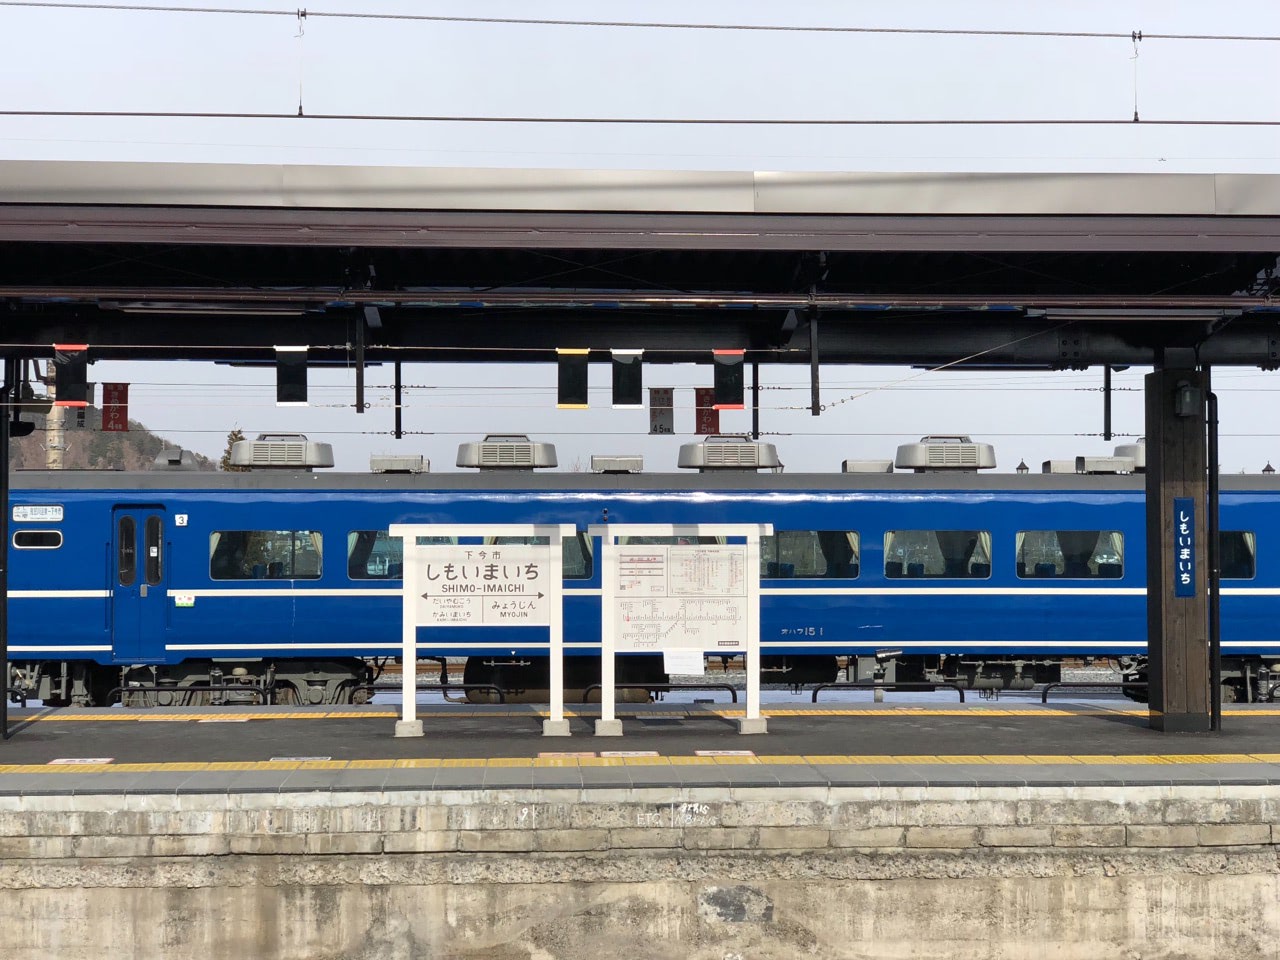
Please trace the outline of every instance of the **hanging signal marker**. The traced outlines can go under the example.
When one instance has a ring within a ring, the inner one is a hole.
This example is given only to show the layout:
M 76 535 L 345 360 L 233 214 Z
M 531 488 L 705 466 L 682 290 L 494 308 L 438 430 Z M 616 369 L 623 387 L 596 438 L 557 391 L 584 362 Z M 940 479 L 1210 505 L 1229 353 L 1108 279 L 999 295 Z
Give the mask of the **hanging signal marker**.
M 715 373 L 713 406 L 715 410 L 744 409 L 744 376 L 743 363 L 745 350 L 713 350 L 713 356 Z
M 575 348 L 557 348 L 558 364 L 558 396 L 557 407 L 561 409 L 588 409 L 588 363 L 589 349 Z
M 642 357 L 644 351 L 639 349 L 612 349 L 612 406 L 618 409 L 643 409 L 643 390 Z

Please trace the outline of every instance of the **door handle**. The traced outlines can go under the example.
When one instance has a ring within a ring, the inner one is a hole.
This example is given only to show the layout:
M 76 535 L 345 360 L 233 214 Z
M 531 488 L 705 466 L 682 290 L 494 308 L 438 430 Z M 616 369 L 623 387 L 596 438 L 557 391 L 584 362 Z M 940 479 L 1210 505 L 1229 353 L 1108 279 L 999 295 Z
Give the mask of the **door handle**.
M 140 597 L 148 597 L 148 585 L 142 584 L 140 587 Z

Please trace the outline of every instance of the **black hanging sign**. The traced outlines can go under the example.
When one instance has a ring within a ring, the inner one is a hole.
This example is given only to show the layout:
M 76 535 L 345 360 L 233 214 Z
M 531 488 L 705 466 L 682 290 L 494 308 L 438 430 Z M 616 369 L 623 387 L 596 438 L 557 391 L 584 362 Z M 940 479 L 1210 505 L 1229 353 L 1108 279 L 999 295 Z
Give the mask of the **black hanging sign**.
M 307 406 L 307 362 L 308 346 L 276 346 L 277 398 L 277 406 Z
M 54 405 L 62 407 L 84 407 L 88 406 L 87 387 L 87 344 L 54 344 L 55 390 L 55 398 Z
M 714 368 L 714 385 L 715 397 L 714 406 L 715 410 L 736 409 L 744 409 L 744 370 L 743 363 L 745 350 L 713 350 Z
M 612 357 L 612 404 L 613 408 L 632 409 L 643 407 L 642 362 L 643 350 L 633 349 L 615 349 L 611 351 Z
M 563 409 L 588 409 L 588 361 L 589 349 L 571 348 L 557 348 L 558 362 L 558 394 L 557 407 Z

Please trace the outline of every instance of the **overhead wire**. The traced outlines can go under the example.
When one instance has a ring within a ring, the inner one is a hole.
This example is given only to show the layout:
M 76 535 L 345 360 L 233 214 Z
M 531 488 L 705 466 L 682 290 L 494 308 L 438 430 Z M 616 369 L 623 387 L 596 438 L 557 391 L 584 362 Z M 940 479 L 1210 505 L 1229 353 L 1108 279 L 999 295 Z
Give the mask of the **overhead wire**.
M 493 17 L 365 11 L 318 10 L 305 8 L 269 9 L 234 7 L 161 5 L 114 3 L 76 3 L 35 0 L 0 0 L 0 6 L 45 9 L 216 15 L 261 16 L 487 25 L 746 32 L 1036 38 L 1251 42 L 1280 42 L 1280 35 L 1188 33 L 1153 33 L 1141 30 L 1111 31 L 1036 30 L 909 27 L 877 27 L 811 24 L 753 24 L 747 23 L 577 19 L 528 17 Z
M 701 30 L 764 31 L 798 33 L 881 34 L 960 36 L 1129 39 L 1135 45 L 1134 120 L 1075 118 L 975 119 L 797 118 L 666 118 L 474 116 L 381 114 L 302 114 L 300 66 L 298 116 L 280 113 L 145 111 L 0 111 L 5 116 L 57 116 L 174 119 L 295 119 L 365 121 L 573 124 L 856 126 L 1120 125 L 1137 121 L 1137 42 L 1146 39 L 1213 41 L 1280 41 L 1280 36 L 1217 34 L 1157 34 L 1141 32 L 1042 31 L 757 24 L 696 23 L 477 17 L 339 11 L 273 10 L 221 7 L 190 7 L 132 4 L 35 2 L 31 0 L 0 0 L 0 6 L 56 9 L 297 17 L 300 39 L 305 18 L 318 18 L 516 25 Z M 1147 125 L 1267 127 L 1280 126 L 1278 120 L 1143 120 Z M 910 380 L 954 365 L 946 364 L 905 379 Z M 901 381 L 872 389 L 898 389 Z
M 1235 127 L 1280 127 L 1280 120 L 1221 119 L 1139 119 L 1137 107 L 1137 51 L 1139 42 L 1154 40 L 1212 42 L 1280 42 L 1280 34 L 1153 33 L 1139 29 L 1124 31 L 1035 30 L 963 28 L 855 26 L 847 25 L 654 21 L 523 17 L 493 17 L 294 8 L 284 9 L 153 4 L 54 2 L 50 0 L 0 0 L 0 7 L 78 11 L 291 17 L 298 21 L 299 57 L 299 103 L 297 113 L 222 111 L 61 110 L 0 110 L 0 116 L 57 118 L 237 120 L 241 121 L 299 119 L 352 122 L 481 123 L 738 126 L 1107 126 L 1140 122 L 1152 126 Z M 348 20 L 520 26 L 872 35 L 1130 40 L 1134 48 L 1134 110 L 1132 118 L 927 118 L 905 119 L 869 118 L 586 117 L 304 113 L 302 102 L 302 40 L 305 20 L 323 18 Z
M 369 122 L 618 125 L 837 127 L 878 126 L 895 127 L 942 126 L 1071 126 L 1141 126 L 1266 128 L 1280 126 L 1280 120 L 1236 119 L 1202 119 L 1056 118 L 826 118 L 631 117 L 571 116 L 560 117 L 500 115 L 313 113 L 298 114 L 274 112 L 106 110 L 42 110 L 0 109 L 0 117 L 115 119 L 264 120 Z

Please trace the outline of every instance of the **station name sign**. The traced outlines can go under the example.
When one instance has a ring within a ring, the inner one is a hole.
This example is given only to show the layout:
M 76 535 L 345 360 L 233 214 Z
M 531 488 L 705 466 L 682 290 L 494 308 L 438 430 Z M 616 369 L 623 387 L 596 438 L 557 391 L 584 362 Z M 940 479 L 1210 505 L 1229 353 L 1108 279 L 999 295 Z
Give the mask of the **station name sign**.
M 448 545 L 421 546 L 423 564 L 418 585 L 422 592 L 418 595 L 416 623 L 421 626 L 549 626 L 547 594 L 550 569 L 550 547 L 543 545 Z
M 1191 498 L 1173 498 L 1173 548 L 1174 592 L 1176 598 L 1194 598 L 1196 594 L 1195 506 L 1195 500 Z

